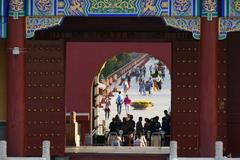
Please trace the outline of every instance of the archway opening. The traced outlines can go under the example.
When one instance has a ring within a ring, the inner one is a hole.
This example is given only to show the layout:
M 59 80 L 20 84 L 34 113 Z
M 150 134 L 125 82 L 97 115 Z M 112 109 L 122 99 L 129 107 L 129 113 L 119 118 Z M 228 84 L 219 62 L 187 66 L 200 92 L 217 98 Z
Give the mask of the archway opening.
M 145 146 L 168 146 L 170 138 L 170 124 L 171 116 L 170 118 L 171 106 L 171 80 L 170 71 L 164 62 L 146 53 L 127 52 L 116 55 L 105 62 L 98 74 L 94 79 L 92 91 L 92 119 L 91 124 L 93 136 L 92 141 L 93 145 L 116 145 L 114 137 L 118 136 L 121 141 L 119 145 L 126 146 L 136 145 L 135 141 L 136 141 L 140 134 L 143 138 Z M 132 138 L 131 143 L 127 140 Z
M 67 146 L 76 146 L 76 141 L 79 142 L 79 137 L 78 140 L 75 136 L 80 137 L 80 145 L 95 145 L 94 140 L 97 140 L 92 136 L 96 134 L 96 130 L 94 125 L 98 118 L 94 115 L 99 107 L 96 105 L 96 101 L 92 97 L 99 98 L 98 94 L 95 95 L 94 92 L 98 85 L 98 74 L 103 64 L 109 59 L 115 56 L 120 53 L 132 53 L 133 50 L 137 53 L 151 53 L 151 55 L 160 59 L 164 62 L 169 70 L 171 70 L 172 58 L 172 48 L 171 43 L 163 42 L 95 42 L 67 42 L 66 47 L 66 74 L 65 103 L 66 109 L 67 131 L 67 140 L 66 142 Z M 77 122 L 79 127 L 75 127 L 75 122 L 71 124 L 73 126 L 72 130 L 69 125 L 69 116 L 72 112 L 76 112 L 76 118 L 72 120 Z M 104 143 L 104 135 L 102 135 L 102 139 Z M 72 132 L 75 135 L 71 135 Z M 101 145 L 98 142 L 97 145 Z

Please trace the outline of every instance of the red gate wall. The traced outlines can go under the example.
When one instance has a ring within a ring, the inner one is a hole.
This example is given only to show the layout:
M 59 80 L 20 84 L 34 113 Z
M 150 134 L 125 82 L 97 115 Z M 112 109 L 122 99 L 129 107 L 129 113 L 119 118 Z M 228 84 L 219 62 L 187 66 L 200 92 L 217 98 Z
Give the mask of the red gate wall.
M 179 154 L 185 156 L 197 156 L 199 152 L 198 144 L 199 138 L 199 64 L 199 43 L 194 41 L 188 42 L 173 42 L 172 47 L 170 43 L 149 43 L 99 42 L 94 43 L 92 42 L 87 43 L 81 42 L 67 42 L 66 47 L 66 57 L 64 53 L 64 41 L 28 41 L 27 44 L 29 50 L 26 56 L 27 60 L 26 89 L 26 101 L 27 109 L 26 113 L 27 117 L 26 127 L 27 131 L 26 136 L 26 145 L 25 150 L 28 155 L 41 155 L 41 144 L 42 140 L 49 139 L 52 144 L 51 151 L 53 155 L 59 155 L 64 153 L 65 143 L 65 104 L 68 112 L 73 111 L 84 113 L 90 113 L 91 93 L 91 86 L 95 75 L 97 75 L 103 63 L 110 58 L 117 54 L 124 52 L 137 52 L 148 53 L 164 62 L 171 71 L 172 75 L 172 139 L 179 141 Z M 227 57 L 225 45 L 220 51 L 219 68 L 219 93 L 218 97 L 219 117 L 218 123 L 219 127 L 219 134 L 218 139 L 226 141 L 227 137 L 226 126 L 227 122 L 226 111 L 222 102 L 226 102 L 226 61 Z M 231 117 L 230 129 L 236 126 L 233 120 L 236 117 Z M 235 108 L 232 106 L 229 111 L 233 115 Z M 90 124 L 84 124 L 88 133 Z M 65 71 L 65 57 L 66 59 L 66 74 Z M 65 73 L 66 75 L 66 84 L 65 81 Z M 238 131 L 235 127 L 234 131 Z
M 172 77 L 172 120 L 171 135 L 173 140 L 177 140 L 178 146 L 179 156 L 199 156 L 199 94 L 199 83 L 200 85 L 199 76 L 199 48 L 199 42 L 189 41 L 191 42 L 173 42 Z
M 63 155 L 65 152 L 65 99 L 64 95 L 65 93 L 65 70 L 64 41 L 35 41 L 31 40 L 27 42 L 28 53 L 27 51 L 26 56 L 26 120 L 25 151 L 26 155 L 31 156 L 41 155 L 42 149 L 42 140 L 50 140 L 51 144 L 51 155 Z
M 227 89 L 228 91 L 227 82 L 228 73 L 227 69 L 228 59 L 228 54 L 227 45 L 226 41 L 221 41 L 220 43 L 219 41 L 220 46 L 219 48 L 218 67 L 219 67 L 218 72 L 218 97 L 217 101 L 218 103 L 217 107 L 218 117 L 218 135 L 217 140 L 219 140 L 223 142 L 224 144 L 224 152 L 229 152 L 227 151 L 228 147 L 227 145 L 228 145 L 227 122 L 227 110 L 228 106 L 227 99 Z
M 199 109 L 200 101 L 199 88 L 200 83 L 199 78 L 200 78 L 199 71 L 199 60 L 200 52 L 199 47 L 199 42 L 189 41 L 191 42 L 177 42 L 177 41 L 173 43 L 172 85 L 172 139 L 178 141 L 179 145 L 178 149 L 179 151 L 179 155 L 186 156 L 199 156 Z M 227 151 L 227 142 L 228 138 L 227 129 L 227 62 L 228 58 L 227 49 L 227 45 L 225 41 L 220 43 L 218 65 L 219 68 L 218 73 L 218 124 L 218 131 L 217 140 L 220 140 L 224 142 L 224 151 Z

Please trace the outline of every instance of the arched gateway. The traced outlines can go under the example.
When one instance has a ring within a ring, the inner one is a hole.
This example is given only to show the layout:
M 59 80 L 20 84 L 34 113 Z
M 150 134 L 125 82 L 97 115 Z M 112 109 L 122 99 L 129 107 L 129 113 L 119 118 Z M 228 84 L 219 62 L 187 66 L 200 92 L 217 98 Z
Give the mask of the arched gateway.
M 97 67 L 108 58 L 119 52 L 128 50 L 133 51 L 147 52 L 163 59 L 171 70 L 172 76 L 172 114 L 171 139 L 179 141 L 179 153 L 184 156 L 212 156 L 214 152 L 214 144 L 216 140 L 224 141 L 225 151 L 236 156 L 240 153 L 237 141 L 240 131 L 239 106 L 237 93 L 239 74 L 231 71 L 239 65 L 236 60 L 239 56 L 233 53 L 239 49 L 237 43 L 237 38 L 233 35 L 222 43 L 217 41 L 226 38 L 228 32 L 239 30 L 239 13 L 236 1 L 198 0 L 173 1 L 158 0 L 134 0 L 130 1 L 124 0 L 117 1 L 113 0 L 106 1 L 84 0 L 51 0 L 47 1 L 31 0 L 1 0 L 0 15 L 0 37 L 7 40 L 7 44 L 1 39 L 1 55 L 6 63 L 0 64 L 8 71 L 0 70 L 0 74 L 7 82 L 7 87 L 3 87 L 7 93 L 7 99 L 5 103 L 5 92 L 1 94 L 2 110 L 7 109 L 7 119 L 2 118 L 7 124 L 8 152 L 10 156 L 35 155 L 40 154 L 41 140 L 50 139 L 52 146 L 51 151 L 53 155 L 59 156 L 65 154 L 65 113 L 68 108 L 79 108 L 80 117 L 79 121 L 85 128 L 86 133 L 89 132 L 90 92 L 93 77 L 97 72 Z M 190 33 L 177 31 L 164 26 L 164 22 L 170 26 L 192 32 L 193 37 L 199 41 L 192 39 Z M 35 31 L 52 27 L 61 24 L 63 17 L 65 18 L 61 26 L 44 31 L 36 32 Z M 77 76 L 75 70 L 81 70 L 81 74 Z M 75 94 L 79 94 L 83 98 L 76 99 Z M 0 81 L 2 86 L 6 85 L 6 81 Z M 92 17 L 106 17 L 111 16 L 111 18 L 90 18 Z M 143 18 L 119 18 L 124 17 L 145 17 Z M 151 17 L 162 17 L 164 21 L 158 18 Z M 26 41 L 25 37 L 32 39 Z M 166 51 L 161 56 L 162 51 Z
M 75 111 L 78 113 L 85 113 L 85 116 L 79 116 L 79 119 L 83 119 L 89 116 L 90 118 L 92 96 L 91 93 L 92 81 L 98 73 L 101 66 L 105 61 L 114 56 L 118 53 L 129 52 L 133 51 L 140 53 L 151 53 L 151 55 L 162 59 L 171 70 L 172 63 L 171 59 L 172 54 L 171 43 L 136 42 L 126 43 L 128 42 L 68 42 L 66 45 L 66 91 L 65 95 L 66 101 L 65 105 L 66 105 L 67 112 Z M 90 133 L 90 120 L 89 120 L 81 125 L 84 126 L 84 131 L 86 128 L 86 133 Z M 84 101 L 79 101 L 79 97 L 85 99 Z M 84 138 L 85 133 L 82 137 Z

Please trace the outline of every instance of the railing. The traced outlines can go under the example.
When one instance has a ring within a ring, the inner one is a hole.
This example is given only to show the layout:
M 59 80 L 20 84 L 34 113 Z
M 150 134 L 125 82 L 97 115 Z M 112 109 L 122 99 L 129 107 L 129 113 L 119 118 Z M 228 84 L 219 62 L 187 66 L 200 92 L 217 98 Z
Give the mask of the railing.
M 123 75 L 130 71 L 134 66 L 140 66 L 146 63 L 149 58 L 149 55 L 147 54 L 142 54 L 138 57 L 137 57 L 133 60 L 120 68 L 111 74 L 106 77 L 106 78 L 109 82 L 110 79 L 114 79 L 114 78 L 118 79 L 119 78 Z
M 7 157 L 7 142 L 5 141 L 0 141 L 0 160 L 50 160 L 50 141 L 43 141 L 42 146 L 42 157 Z
M 217 141 L 215 145 L 215 157 L 178 157 L 177 152 L 177 142 L 175 141 L 171 141 L 170 144 L 170 155 L 169 159 L 172 160 L 240 160 L 240 158 L 228 158 L 223 156 L 223 143 L 221 141 Z
M 92 137 L 96 134 L 99 127 L 97 126 L 92 130 L 91 135 Z

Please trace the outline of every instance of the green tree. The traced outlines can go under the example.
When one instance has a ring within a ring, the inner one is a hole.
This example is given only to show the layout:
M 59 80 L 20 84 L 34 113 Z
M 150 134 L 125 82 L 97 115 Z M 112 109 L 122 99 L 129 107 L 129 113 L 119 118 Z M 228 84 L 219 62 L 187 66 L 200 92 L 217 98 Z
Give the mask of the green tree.
M 117 64 L 117 60 L 116 56 L 112 58 L 113 59 L 108 60 L 106 64 L 105 65 L 104 69 L 102 71 L 103 76 L 105 77 L 114 72 L 114 70 Z
M 119 55 L 112 57 L 114 58 L 109 59 L 105 65 L 104 69 L 102 70 L 101 75 L 102 73 L 104 77 L 106 77 L 115 71 L 122 67 L 128 63 L 133 59 L 135 58 L 135 56 L 131 56 L 131 54 L 129 53 L 120 53 L 122 54 L 117 54 Z

